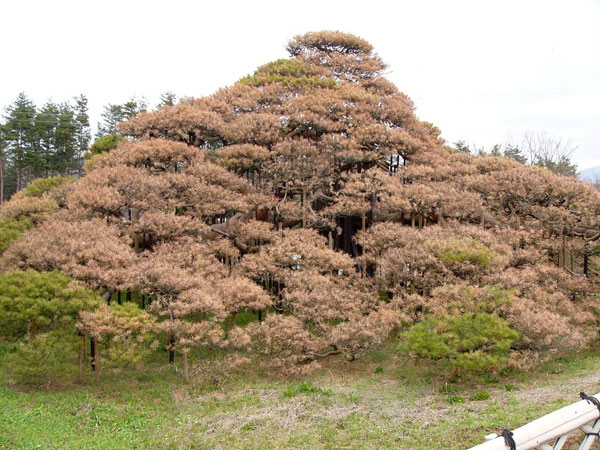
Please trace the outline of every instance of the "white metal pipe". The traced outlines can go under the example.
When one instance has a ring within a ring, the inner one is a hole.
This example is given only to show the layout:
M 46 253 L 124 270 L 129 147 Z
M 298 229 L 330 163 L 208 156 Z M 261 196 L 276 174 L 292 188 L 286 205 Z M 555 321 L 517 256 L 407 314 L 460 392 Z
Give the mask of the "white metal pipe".
M 600 414 L 598 408 L 594 405 L 584 400 L 582 400 L 548 414 L 512 431 L 514 440 L 517 445 L 517 450 L 529 450 L 538 447 L 542 444 L 554 441 L 560 436 L 598 419 Z M 505 450 L 509 448 L 505 443 L 503 436 L 500 436 L 496 438 L 475 446 L 470 450 Z M 600 400 L 600 393 L 593 396 Z

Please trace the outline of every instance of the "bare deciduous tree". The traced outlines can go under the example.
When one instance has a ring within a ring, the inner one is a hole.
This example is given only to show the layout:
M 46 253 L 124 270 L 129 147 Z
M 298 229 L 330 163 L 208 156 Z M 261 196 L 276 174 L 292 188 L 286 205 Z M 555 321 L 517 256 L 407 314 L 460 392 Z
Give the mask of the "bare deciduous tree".
M 575 176 L 577 172 L 576 165 L 571 162 L 571 157 L 577 147 L 570 138 L 565 138 L 553 135 L 544 130 L 528 130 L 523 134 L 522 149 L 528 156 L 529 160 L 529 164 L 544 167 L 556 173 L 568 176 Z

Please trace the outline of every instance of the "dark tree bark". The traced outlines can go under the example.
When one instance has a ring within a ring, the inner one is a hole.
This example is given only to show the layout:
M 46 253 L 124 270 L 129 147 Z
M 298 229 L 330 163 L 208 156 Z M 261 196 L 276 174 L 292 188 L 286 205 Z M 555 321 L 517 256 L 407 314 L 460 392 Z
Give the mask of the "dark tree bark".
M 171 334 L 170 333 L 169 340 L 169 363 L 172 364 L 175 362 L 175 353 L 174 349 L 175 341 L 174 336 Z
M 91 367 L 93 371 L 96 371 L 96 345 L 95 341 L 93 337 L 90 337 L 90 349 Z

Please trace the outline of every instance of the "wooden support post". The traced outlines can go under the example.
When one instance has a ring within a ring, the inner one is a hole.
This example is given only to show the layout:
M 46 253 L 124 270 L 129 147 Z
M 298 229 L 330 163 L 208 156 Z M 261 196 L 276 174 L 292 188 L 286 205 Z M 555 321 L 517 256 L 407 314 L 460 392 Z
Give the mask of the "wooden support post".
M 329 230 L 328 235 L 328 245 L 331 250 L 335 249 L 334 248 L 334 246 L 332 232 L 333 231 Z
M 568 269 L 570 268 L 569 256 L 568 245 L 568 241 L 566 235 L 564 235 L 563 238 L 563 255 L 564 267 Z
M 362 231 L 365 231 L 366 229 L 366 213 L 364 212 L 362 212 Z
M 302 190 L 302 228 L 305 228 L 306 226 L 306 187 L 303 187 Z
M 183 366 L 184 378 L 186 382 L 189 382 L 190 380 L 189 375 L 188 356 L 188 352 L 186 351 L 185 350 L 182 354 L 183 360 Z
M 561 229 L 560 238 L 560 246 L 558 254 L 558 267 L 561 268 L 565 267 L 565 263 L 564 258 L 565 254 L 564 249 L 565 251 L 565 241 L 564 230 Z
M 96 371 L 96 348 L 95 341 L 93 337 L 90 337 L 90 349 L 91 367 L 93 371 Z
M 571 248 L 569 251 L 569 263 L 571 272 L 574 272 L 574 262 L 573 251 Z
M 117 302 L 120 306 L 122 303 L 121 291 L 119 289 L 117 292 Z
M 81 343 L 79 351 L 79 369 L 78 380 L 81 381 L 83 376 L 83 370 L 85 355 L 85 349 L 86 335 L 82 334 L 81 338 Z
M 101 369 L 100 358 L 100 346 L 98 345 L 96 349 L 95 364 L 95 372 L 94 370 L 95 378 L 95 383 L 99 385 L 100 379 L 100 373 Z
M 175 343 L 173 334 L 171 332 L 169 335 L 169 363 L 172 364 L 174 363 L 175 359 L 175 354 L 174 347 Z

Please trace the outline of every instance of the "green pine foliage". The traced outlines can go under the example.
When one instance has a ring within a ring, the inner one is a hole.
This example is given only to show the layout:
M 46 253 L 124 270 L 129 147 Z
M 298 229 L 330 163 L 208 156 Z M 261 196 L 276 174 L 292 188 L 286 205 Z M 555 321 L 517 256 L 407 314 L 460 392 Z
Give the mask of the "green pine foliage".
M 79 312 L 92 309 L 101 301 L 97 293 L 74 284 L 71 278 L 57 272 L 41 272 L 29 271 L 17 271 L 0 275 L 0 336 L 7 338 L 23 338 L 28 335 L 31 339 L 39 333 L 43 333 L 61 329 L 69 329 L 74 333 L 76 320 Z
M 102 120 L 98 125 L 98 130 L 96 138 L 99 138 L 108 135 L 121 135 L 119 128 L 119 123 L 130 119 L 136 115 L 147 110 L 147 101 L 143 98 L 139 98 L 133 97 L 123 104 L 109 104 L 105 106 L 101 115 Z
M 105 135 L 97 139 L 90 147 L 89 151 L 84 154 L 85 158 L 88 159 L 97 154 L 104 153 L 116 148 L 118 144 L 123 138 L 122 136 L 113 134 L 108 134 L 110 135 Z
M 86 96 L 81 95 L 75 98 L 73 103 L 66 102 L 56 103 L 49 101 L 39 108 L 22 92 L 13 103 L 5 108 L 4 123 L 0 123 L 0 148 L 2 148 L 2 155 L 4 198 L 7 199 L 28 185 L 37 178 L 72 174 L 81 175 L 83 153 L 88 149 L 90 138 L 90 130 Z
M 511 303 L 512 296 L 516 295 L 517 291 L 504 289 L 500 284 L 488 285 L 481 288 L 477 288 L 469 285 L 463 287 L 459 292 L 458 298 L 453 298 L 449 295 L 448 290 L 453 288 L 453 285 L 441 287 L 435 290 L 436 295 L 443 296 L 449 299 L 447 307 L 448 314 L 457 315 L 465 312 L 480 313 L 489 313 L 487 314 L 497 313 L 499 309 Z
M 12 243 L 23 235 L 27 229 L 31 228 L 31 223 L 27 220 L 21 220 L 9 217 L 0 219 L 0 255 L 9 248 Z
M 300 87 L 309 86 L 323 88 L 330 88 L 335 85 L 335 81 L 329 78 L 321 77 L 308 65 L 299 61 L 287 59 L 280 59 L 260 67 L 253 75 L 249 75 L 241 79 L 240 83 L 252 86 L 262 86 L 273 83 L 279 83 L 287 87 Z
M 24 190 L 25 195 L 29 197 L 40 197 L 44 194 L 52 189 L 61 185 L 65 183 L 74 181 L 74 177 L 64 176 L 53 176 L 55 177 L 41 178 L 35 180 L 27 186 Z
M 74 380 L 78 371 L 78 354 L 81 344 L 81 338 L 75 334 L 74 329 L 58 329 L 52 331 L 36 335 L 9 345 L 7 354 L 3 358 L 7 372 L 19 382 L 36 385 L 63 380 Z
M 507 322 L 495 315 L 484 313 L 468 313 L 456 316 L 430 317 L 423 321 L 414 325 L 402 335 L 403 340 L 400 346 L 400 350 L 418 357 L 436 360 L 445 360 L 452 369 L 464 372 L 478 372 L 501 369 L 505 366 L 511 345 L 518 337 L 518 333 L 510 328 Z
M 494 256 L 493 252 L 487 247 L 481 243 L 469 237 L 464 237 L 460 239 L 450 239 L 444 242 L 441 246 L 441 250 L 437 252 L 437 257 L 443 260 L 461 263 L 467 262 L 476 265 L 484 267 L 489 267 Z

